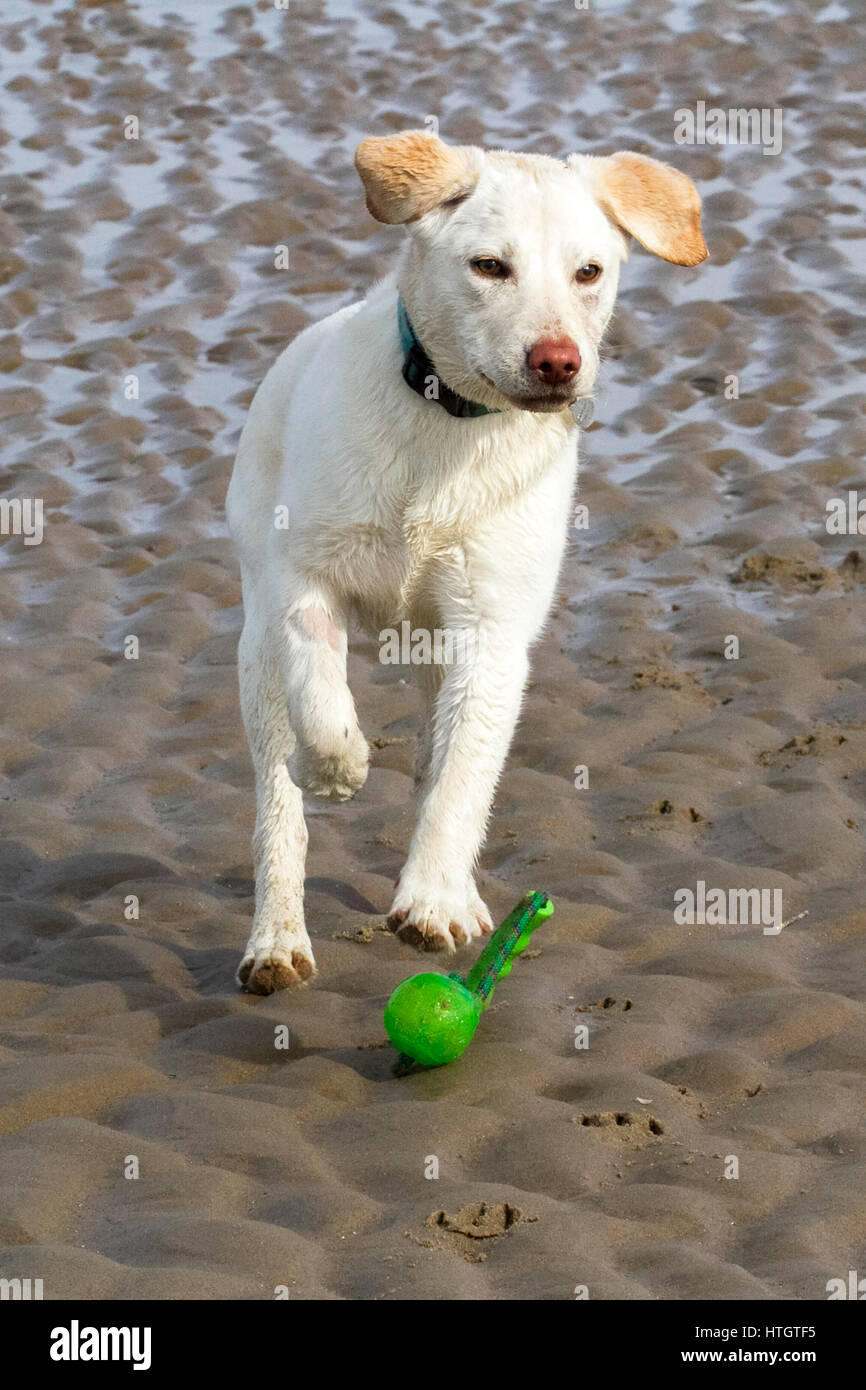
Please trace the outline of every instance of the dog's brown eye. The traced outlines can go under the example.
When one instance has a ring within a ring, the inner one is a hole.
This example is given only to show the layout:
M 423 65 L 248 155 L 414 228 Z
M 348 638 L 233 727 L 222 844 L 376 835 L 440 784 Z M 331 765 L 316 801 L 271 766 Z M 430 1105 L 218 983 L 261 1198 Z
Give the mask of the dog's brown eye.
M 492 257 L 481 257 L 473 260 L 472 265 L 479 273 L 489 278 L 506 278 L 509 273 L 509 269 L 504 263 L 497 259 Z
M 576 273 L 576 279 L 583 284 L 587 284 L 597 280 L 601 273 L 601 267 L 594 263 L 589 263 L 580 267 Z

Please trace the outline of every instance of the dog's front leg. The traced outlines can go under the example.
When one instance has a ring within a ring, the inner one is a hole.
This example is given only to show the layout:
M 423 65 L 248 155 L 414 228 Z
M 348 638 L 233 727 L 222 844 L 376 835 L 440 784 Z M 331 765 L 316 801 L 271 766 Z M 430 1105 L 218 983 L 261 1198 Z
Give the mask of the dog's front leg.
M 463 634 L 454 633 L 454 645 L 460 656 L 450 666 L 436 699 L 430 759 L 425 778 L 420 816 L 387 922 L 404 939 L 432 950 L 449 950 L 492 928 L 491 918 L 475 887 L 473 868 L 482 843 L 494 792 L 515 726 L 528 671 L 527 647 L 515 644 L 515 634 L 500 624 L 482 625 Z
M 239 653 L 241 705 L 256 774 L 257 810 L 254 850 L 256 877 L 256 910 L 252 933 L 238 973 L 239 982 L 252 992 L 267 993 L 300 983 L 314 973 L 313 954 L 303 915 L 304 865 L 307 841 L 300 788 L 341 801 L 350 796 L 363 784 L 368 768 L 368 749 L 356 719 L 354 704 L 346 682 L 346 631 L 335 605 L 330 607 L 319 595 L 309 593 L 279 616 L 261 621 L 251 593 Z
M 347 682 L 347 638 L 345 618 L 335 604 L 329 604 L 311 592 L 288 610 L 283 619 L 286 686 L 290 721 L 297 741 L 289 764 L 295 780 L 305 790 L 317 796 L 338 800 L 348 799 L 362 786 L 368 773 L 369 749 L 357 722 L 354 703 Z

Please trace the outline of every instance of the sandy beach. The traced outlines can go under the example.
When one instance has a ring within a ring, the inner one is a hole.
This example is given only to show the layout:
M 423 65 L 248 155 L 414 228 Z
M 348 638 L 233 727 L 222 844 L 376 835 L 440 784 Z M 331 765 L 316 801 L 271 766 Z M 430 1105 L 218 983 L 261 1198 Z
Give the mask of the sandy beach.
M 866 17 L 860 4 L 801 0 L 510 4 L 292 0 L 288 13 L 260 3 L 5 0 L 0 22 L 0 499 L 43 499 L 44 535 L 0 534 L 0 1276 L 43 1279 L 45 1299 L 195 1299 L 496 1300 L 827 1299 L 827 1281 L 866 1268 L 866 913 L 863 890 L 866 771 L 865 536 L 827 531 L 827 502 L 866 494 L 863 288 Z M 678 165 L 701 187 L 710 260 L 696 270 L 667 266 L 635 247 L 624 274 L 592 425 L 583 438 L 578 523 L 492 818 L 478 886 L 498 921 L 530 887 L 547 890 L 557 909 L 497 995 L 470 1050 L 452 1067 L 395 1078 L 381 1010 L 399 980 L 429 965 L 383 925 L 413 825 L 411 763 L 421 704 L 407 668 L 379 663 L 377 643 L 355 635 L 349 677 L 374 763 L 366 787 L 343 807 L 309 801 L 306 912 L 320 975 L 310 988 L 258 999 L 233 981 L 252 917 L 253 778 L 236 696 L 241 583 L 223 517 L 225 493 L 246 408 L 269 365 L 302 327 L 361 296 L 391 265 L 403 234 L 370 218 L 351 159 L 359 138 L 422 126 L 431 115 L 445 140 L 553 154 L 637 149 Z M 783 148 L 675 144 L 675 111 L 698 103 L 783 110 Z M 677 922 L 674 894 L 696 886 L 781 891 L 786 928 Z

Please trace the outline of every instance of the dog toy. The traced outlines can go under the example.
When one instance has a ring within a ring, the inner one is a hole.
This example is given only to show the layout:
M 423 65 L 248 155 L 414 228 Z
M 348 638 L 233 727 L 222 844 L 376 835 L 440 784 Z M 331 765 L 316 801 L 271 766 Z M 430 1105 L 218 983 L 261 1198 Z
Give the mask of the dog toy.
M 496 983 L 510 973 L 514 960 L 526 947 L 532 934 L 553 912 L 553 904 L 546 893 L 534 891 L 526 894 L 495 931 L 465 979 L 457 974 L 420 973 L 405 980 L 392 993 L 384 1012 L 384 1027 L 391 1041 L 400 1053 L 394 1070 L 399 1076 L 407 1073 L 416 1062 L 429 1068 L 444 1065 L 461 1056 L 471 1041 L 482 1014 L 490 1002 Z

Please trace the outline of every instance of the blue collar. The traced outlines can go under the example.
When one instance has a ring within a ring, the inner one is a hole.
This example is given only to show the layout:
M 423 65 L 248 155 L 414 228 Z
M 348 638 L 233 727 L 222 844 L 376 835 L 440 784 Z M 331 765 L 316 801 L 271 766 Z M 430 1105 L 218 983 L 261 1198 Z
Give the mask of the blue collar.
M 404 356 L 402 374 L 409 387 L 424 399 L 431 399 L 441 406 L 452 416 L 460 418 L 472 418 L 501 412 L 490 408 L 461 396 L 441 381 L 431 360 L 424 350 L 413 328 L 402 297 L 398 296 L 398 321 L 402 351 Z M 427 395 L 427 387 L 432 377 L 436 385 L 436 394 L 432 397 Z

